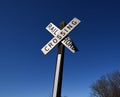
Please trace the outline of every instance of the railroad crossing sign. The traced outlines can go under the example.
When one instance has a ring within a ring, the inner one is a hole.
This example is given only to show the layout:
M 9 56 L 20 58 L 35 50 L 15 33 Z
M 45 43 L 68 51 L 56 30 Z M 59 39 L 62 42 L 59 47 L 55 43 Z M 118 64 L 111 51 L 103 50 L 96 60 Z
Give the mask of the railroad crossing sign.
M 58 52 L 57 56 L 56 69 L 55 73 L 54 80 L 53 90 L 52 97 L 61 97 L 61 93 L 62 79 L 63 68 L 64 58 L 64 46 L 66 46 L 70 51 L 74 53 L 76 50 L 76 49 L 70 37 L 66 37 L 80 22 L 80 20 L 76 18 L 73 18 L 66 26 L 65 22 L 62 22 L 60 26 L 61 26 L 60 29 L 56 27 L 53 23 L 51 23 L 45 28 L 54 36 L 41 50 L 45 55 L 54 47 L 58 44 Z
M 64 40 L 63 39 L 61 43 L 68 48 L 71 52 L 75 53 L 76 51 L 76 47 L 75 47 L 73 42 L 72 41 L 70 37 L 66 37 Z M 62 31 L 53 24 L 54 23 L 50 23 L 46 28 L 53 36 L 57 36 L 57 33 L 55 32 L 60 31 L 58 32 Z
M 63 44 L 69 49 L 73 52 L 75 52 L 74 47 L 75 46 L 70 45 L 72 46 L 70 46 L 65 43 L 66 41 L 64 40 L 69 40 L 70 41 L 71 40 L 68 36 L 67 39 L 63 39 L 77 26 L 80 22 L 80 20 L 76 18 L 74 18 L 61 30 L 59 30 L 54 24 L 50 23 L 46 28 L 49 32 L 53 34 L 55 36 L 40 50 L 46 55 L 51 49 L 52 51 L 52 48 L 56 46 L 61 40 Z M 69 43 L 72 44 L 72 43 L 73 42 Z

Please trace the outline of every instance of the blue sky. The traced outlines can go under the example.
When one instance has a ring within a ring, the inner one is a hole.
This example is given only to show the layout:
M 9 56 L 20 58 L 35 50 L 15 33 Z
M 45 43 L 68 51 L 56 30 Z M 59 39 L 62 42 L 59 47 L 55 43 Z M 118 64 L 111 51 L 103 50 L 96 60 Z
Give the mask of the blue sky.
M 81 22 L 69 35 L 72 39 L 80 51 L 74 54 L 73 54 L 67 49 L 65 49 L 65 55 L 64 70 L 62 92 L 62 96 L 73 97 L 89 97 L 90 93 L 90 85 L 95 81 L 101 76 L 116 70 L 120 70 L 120 5 L 119 7 L 120 1 L 118 0 L 73 0 L 50 0 L 52 1 L 46 0 L 1 0 L 0 3 L 0 97 L 48 97 L 52 94 L 53 80 L 56 62 L 57 46 L 47 55 L 45 57 L 40 50 L 53 36 L 44 28 L 51 22 L 52 22 L 59 27 L 61 21 L 65 21 L 67 23 L 75 17 L 80 18 Z

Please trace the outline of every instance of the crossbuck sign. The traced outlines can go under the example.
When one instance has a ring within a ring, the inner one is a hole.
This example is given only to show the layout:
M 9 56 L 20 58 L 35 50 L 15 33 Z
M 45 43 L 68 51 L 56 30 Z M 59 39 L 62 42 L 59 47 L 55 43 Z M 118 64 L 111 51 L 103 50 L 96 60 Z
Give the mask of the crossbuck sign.
M 54 25 L 55 24 L 51 23 L 45 28 L 54 36 L 41 50 L 45 55 L 61 41 L 61 43 L 65 45 L 68 49 L 74 53 L 75 52 L 75 48 L 74 45 L 73 45 L 71 40 L 70 37 L 66 37 L 80 22 L 80 20 L 76 18 L 74 18 L 61 30 Z M 68 41 L 69 43 L 70 44 L 67 43 Z

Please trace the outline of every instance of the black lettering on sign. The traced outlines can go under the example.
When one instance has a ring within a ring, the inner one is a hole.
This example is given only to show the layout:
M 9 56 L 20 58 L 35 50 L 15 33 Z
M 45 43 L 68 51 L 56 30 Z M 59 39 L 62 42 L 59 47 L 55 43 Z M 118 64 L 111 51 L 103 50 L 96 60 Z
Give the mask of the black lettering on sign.
M 52 26 L 52 24 L 49 24 L 48 27 L 50 30 Z
M 72 42 L 69 40 L 65 43 L 69 46 L 71 46 Z
M 50 29 L 55 36 L 56 34 L 56 33 L 58 30 L 54 27 L 53 27 Z
M 70 24 L 66 26 L 68 27 L 67 28 L 70 30 L 72 30 L 70 29 L 74 27 L 70 25 Z
M 70 38 L 68 37 L 64 39 L 64 43 L 73 50 L 75 50 L 74 46 Z
M 49 49 L 46 45 L 45 50 L 48 51 L 49 51 Z
M 71 49 L 74 50 L 75 50 L 74 46 L 73 45 Z
M 75 25 L 78 23 L 76 21 L 72 21 L 72 24 Z
M 71 43 L 69 46 L 72 50 L 73 46 Z
M 63 29 L 67 32 L 69 31 L 67 29 Z
M 52 43 L 51 43 L 48 44 L 51 49 L 53 45 Z
M 59 41 L 57 39 L 53 39 L 53 42 L 56 43 Z
M 52 26 L 51 31 L 54 32 L 54 27 L 53 28 Z
M 65 41 L 68 41 L 69 39 L 69 37 L 65 38 Z
M 65 36 L 66 33 L 63 31 L 62 31 L 59 33 L 63 36 Z
M 54 35 L 56 35 L 56 32 L 59 30 L 55 29 L 54 31 Z
M 63 36 L 57 35 L 57 38 L 60 40 L 62 37 Z

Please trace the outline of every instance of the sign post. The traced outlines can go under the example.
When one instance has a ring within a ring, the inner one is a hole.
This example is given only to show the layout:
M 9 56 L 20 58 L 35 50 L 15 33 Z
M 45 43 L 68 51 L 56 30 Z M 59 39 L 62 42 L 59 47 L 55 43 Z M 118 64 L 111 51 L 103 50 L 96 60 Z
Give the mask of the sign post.
M 80 20 L 76 18 L 74 18 L 67 24 L 64 23 L 66 22 L 62 22 L 60 25 L 60 29 L 56 27 L 53 23 L 51 23 L 45 28 L 54 36 L 41 50 L 44 54 L 45 55 L 53 48 L 58 44 L 58 52 L 57 57 L 56 68 L 54 78 L 54 82 L 52 94 L 52 97 L 61 97 L 62 80 L 63 71 L 64 55 L 64 46 L 68 48 L 71 52 L 75 53 L 76 51 L 76 49 L 70 37 L 67 37 L 67 36 L 80 22 Z
M 57 56 L 56 69 L 55 73 L 54 80 L 53 92 L 52 97 L 61 97 L 61 94 L 62 82 L 63 69 L 64 59 L 64 45 L 60 42 L 58 45 L 58 52 Z M 62 22 L 60 25 L 60 29 L 64 29 L 62 28 L 65 27 L 66 23 L 65 25 L 65 22 Z

